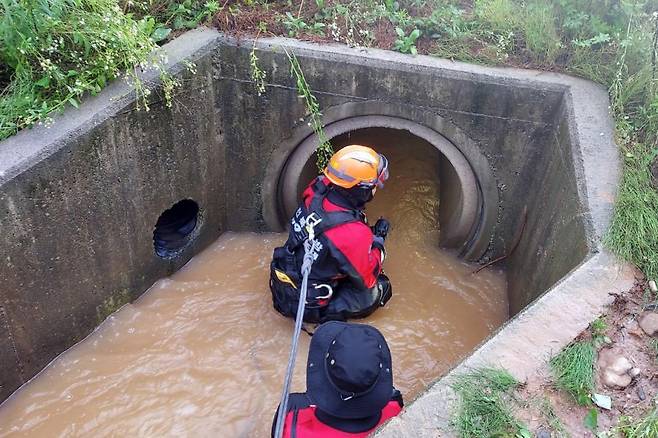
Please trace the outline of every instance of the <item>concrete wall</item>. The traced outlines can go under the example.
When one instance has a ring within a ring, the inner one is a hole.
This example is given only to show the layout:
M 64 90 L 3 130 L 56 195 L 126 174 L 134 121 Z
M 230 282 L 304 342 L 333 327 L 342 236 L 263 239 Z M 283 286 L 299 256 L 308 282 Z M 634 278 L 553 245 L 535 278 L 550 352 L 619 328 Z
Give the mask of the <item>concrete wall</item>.
M 282 45 L 296 53 L 328 123 L 365 112 L 405 118 L 435 130 L 459 148 L 474 169 L 494 179 L 480 189 L 488 193 L 486 209 L 495 217 L 486 258 L 508 253 L 526 205 L 529 217 L 518 248 L 509 261 L 510 289 L 515 312 L 576 266 L 592 247 L 588 212 L 582 208 L 583 194 L 593 190 L 577 177 L 582 170 L 569 149 L 578 133 L 569 129 L 568 86 L 559 81 L 544 81 L 512 69 L 504 73 L 423 57 L 414 58 L 395 53 L 306 44 L 283 39 L 268 39 L 257 42 L 261 68 L 267 72 L 267 93 L 258 96 L 249 74 L 250 41 L 240 44 L 204 30 L 187 33 L 167 46 L 172 71 L 184 78 L 172 109 L 166 108 L 155 94 L 151 112 L 135 112 L 132 93 L 125 84 L 115 83 L 98 96 L 56 118 L 53 128 L 38 127 L 0 143 L 0 240 L 5 261 L 0 268 L 0 401 L 59 354 L 89 333 L 110 312 L 141 294 L 158 278 L 174 271 L 225 230 L 265 230 L 271 222 L 270 194 L 288 154 L 310 133 L 303 102 L 298 98 Z M 175 260 L 163 260 L 154 255 L 152 237 L 157 217 L 180 199 L 192 199 L 200 204 L 202 217 L 198 239 Z M 184 73 L 182 58 L 196 59 L 198 74 Z
M 3 255 L 0 270 L 0 401 L 39 371 L 57 355 L 89 334 L 104 318 L 127 302 L 136 298 L 157 279 L 172 273 L 223 231 L 226 213 L 224 191 L 224 148 L 213 111 L 212 58 L 198 59 L 199 75 L 183 74 L 184 87 L 171 110 L 156 100 L 149 111 L 134 111 L 134 101 L 128 88 L 118 82 L 98 97 L 86 102 L 79 111 L 68 111 L 49 128 L 39 127 L 0 143 L 0 246 Z M 160 214 L 176 202 L 187 198 L 195 200 L 202 207 L 199 237 L 176 260 L 162 260 L 153 251 L 153 228 Z M 186 44 L 170 49 L 173 71 L 178 70 L 177 59 L 188 54 Z

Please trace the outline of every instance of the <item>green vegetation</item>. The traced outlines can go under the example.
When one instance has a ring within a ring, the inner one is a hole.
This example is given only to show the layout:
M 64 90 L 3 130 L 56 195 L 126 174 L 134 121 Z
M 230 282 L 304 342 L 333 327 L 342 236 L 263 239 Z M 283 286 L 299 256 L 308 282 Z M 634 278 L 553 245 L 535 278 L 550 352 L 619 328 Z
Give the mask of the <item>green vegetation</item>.
M 316 160 L 318 169 L 324 169 L 333 154 L 333 148 L 323 129 L 322 116 L 319 110 L 319 105 L 316 98 L 312 93 L 306 80 L 301 67 L 295 55 L 286 51 L 290 64 L 292 77 L 295 78 L 299 95 L 303 98 L 310 118 L 309 124 L 312 128 L 318 138 L 319 142 L 316 151 Z
M 590 397 L 594 387 L 594 363 L 596 359 L 596 350 L 592 341 L 577 341 L 564 348 L 560 353 L 551 359 L 550 366 L 556 380 L 556 384 L 558 388 L 565 391 L 571 395 L 578 404 L 582 405 L 586 405 L 590 404 Z
M 77 108 L 83 95 L 98 93 L 109 81 L 122 77 L 134 84 L 137 92 L 138 107 L 148 111 L 150 90 L 140 79 L 138 73 L 150 68 L 159 71 L 166 104 L 170 106 L 173 89 L 178 83 L 164 72 L 162 65 L 164 60 L 154 54 L 157 42 L 166 39 L 172 30 L 192 28 L 215 13 L 219 7 L 215 0 L 200 4 L 191 0 L 177 1 L 138 0 L 120 3 L 116 0 L 0 0 L 0 139 L 4 139 L 22 129 L 38 123 L 50 123 L 51 114 L 70 104 Z
M 451 386 L 460 398 L 460 408 L 452 422 L 461 437 L 519 437 L 523 438 L 532 436 L 526 427 L 515 418 L 510 407 L 512 393 L 520 384 L 507 371 L 500 369 L 482 368 L 457 377 Z
M 621 434 L 625 438 L 654 438 L 658 436 L 658 409 L 654 409 L 645 416 L 645 417 L 636 422 L 633 418 L 625 416 L 621 417 L 618 425 L 615 431 Z
M 539 410 L 545 418 L 552 432 L 552 436 L 556 438 L 570 438 L 571 436 L 565 428 L 564 424 L 562 422 L 555 412 L 554 408 L 550 401 L 545 397 L 541 402 Z
M 149 56 L 156 46 L 145 32 L 144 23 L 135 21 L 123 13 L 116 2 L 111 0 L 0 0 L 0 102 L 0 139 L 10 136 L 22 128 L 31 126 L 38 121 L 48 121 L 48 115 L 68 104 L 78 107 L 80 98 L 86 93 L 97 94 L 109 81 L 126 73 L 133 81 L 139 81 L 133 69 L 136 65 L 145 68 L 159 65 L 156 60 L 149 60 Z M 173 80 L 163 75 L 166 87 L 173 87 Z M 141 87 L 142 103 L 146 103 L 147 89 Z

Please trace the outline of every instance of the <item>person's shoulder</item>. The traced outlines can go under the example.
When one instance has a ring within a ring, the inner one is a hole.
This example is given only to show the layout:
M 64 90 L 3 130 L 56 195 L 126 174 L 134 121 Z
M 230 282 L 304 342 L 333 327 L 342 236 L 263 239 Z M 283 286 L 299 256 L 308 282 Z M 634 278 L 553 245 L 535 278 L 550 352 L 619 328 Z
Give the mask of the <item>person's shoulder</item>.
M 306 393 L 291 393 L 289 396 L 288 407 L 288 411 L 296 409 L 301 409 L 306 408 L 311 406 L 311 401 Z
M 390 401 L 394 401 L 398 403 L 401 408 L 404 407 L 404 403 L 402 393 L 398 390 L 394 388 L 393 391 Z

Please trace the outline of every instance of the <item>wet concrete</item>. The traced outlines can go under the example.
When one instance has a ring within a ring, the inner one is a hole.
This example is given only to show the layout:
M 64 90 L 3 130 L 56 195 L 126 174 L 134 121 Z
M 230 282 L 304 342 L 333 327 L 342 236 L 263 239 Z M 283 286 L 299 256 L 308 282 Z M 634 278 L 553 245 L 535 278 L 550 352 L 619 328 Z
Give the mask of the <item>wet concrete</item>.
M 102 324 L 93 334 L 58 358 L 35 379 L 0 406 L 0 435 L 37 437 L 107 435 L 126 436 L 200 436 L 267 437 L 278 398 L 287 359 L 293 323 L 272 310 L 268 282 L 272 248 L 285 241 L 285 234 L 225 234 L 173 276 L 159 281 L 135 303 L 126 305 Z M 392 350 L 395 385 L 408 400 L 413 399 L 509 318 L 505 278 L 502 271 L 489 269 L 474 275 L 475 266 L 461 261 L 452 253 L 439 249 L 439 153 L 411 135 L 378 137 L 370 133 L 369 138 L 390 161 L 391 178 L 366 209 L 371 218 L 386 216 L 391 222 L 385 269 L 393 284 L 394 296 L 387 306 L 363 321 L 382 330 Z M 303 391 L 309 338 L 303 335 L 292 390 Z M 347 143 L 355 138 L 336 139 Z
M 281 45 L 296 53 L 322 109 L 327 125 L 362 116 L 384 116 L 409 120 L 444 137 L 462 154 L 477 175 L 483 210 L 493 222 L 479 238 L 487 244 L 481 262 L 510 253 L 527 207 L 527 224 L 516 251 L 506 260 L 512 312 L 518 312 L 549 289 L 552 293 L 580 272 L 584 277 L 615 262 L 600 255 L 600 238 L 609 224 L 619 173 L 619 160 L 613 142 L 606 90 L 586 81 L 547 73 L 481 67 L 424 57 L 411 57 L 391 52 L 302 43 L 284 39 L 262 39 L 256 44 L 261 64 L 267 75 L 267 94 L 258 96 L 249 76 L 250 41 L 244 45 L 207 29 L 187 33 L 167 46 L 171 71 L 183 79 L 183 87 L 171 111 L 156 100 L 149 113 L 133 112 L 131 88 L 118 82 L 83 104 L 80 111 L 66 111 L 51 128 L 37 127 L 0 143 L 0 242 L 5 260 L 0 266 L 0 398 L 4 398 L 46 365 L 55 356 L 87 335 L 109 313 L 142 294 L 155 280 L 174 271 L 227 230 L 252 231 L 276 227 L 278 176 L 293 150 L 311 134 L 303 102 L 298 99 Z M 175 260 L 158 259 L 153 250 L 153 227 L 161 213 L 183 198 L 199 203 L 201 219 L 196 240 Z M 184 74 L 184 57 L 197 61 L 198 75 Z M 578 325 L 593 317 L 594 306 L 586 306 Z M 598 302 L 605 303 L 606 292 L 602 290 Z

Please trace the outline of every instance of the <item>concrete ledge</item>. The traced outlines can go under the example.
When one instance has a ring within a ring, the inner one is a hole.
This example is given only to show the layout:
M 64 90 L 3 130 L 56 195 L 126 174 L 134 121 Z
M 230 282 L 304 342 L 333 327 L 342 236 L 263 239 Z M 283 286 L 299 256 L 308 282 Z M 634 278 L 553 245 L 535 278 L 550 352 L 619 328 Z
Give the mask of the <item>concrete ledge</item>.
M 512 320 L 481 346 L 470 356 L 411 403 L 400 416 L 392 420 L 374 435 L 381 437 L 450 437 L 456 435 L 449 422 L 458 404 L 457 397 L 450 387 L 453 377 L 478 367 L 489 366 L 505 368 L 520 381 L 524 381 L 546 367 L 548 360 L 588 327 L 590 323 L 601 315 L 614 300 L 614 295 L 630 290 L 638 273 L 631 265 L 620 262 L 605 250 L 593 256 Z

